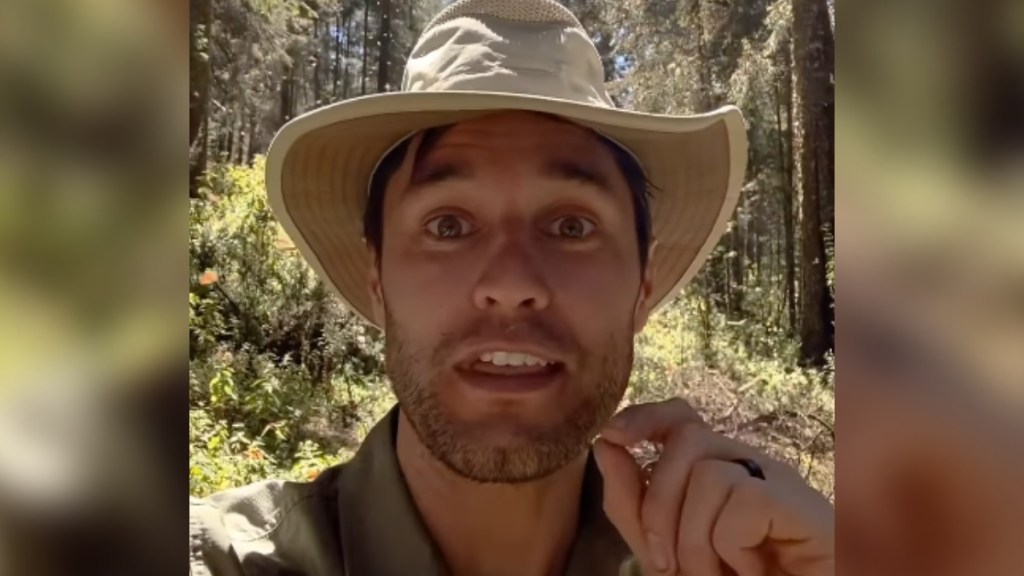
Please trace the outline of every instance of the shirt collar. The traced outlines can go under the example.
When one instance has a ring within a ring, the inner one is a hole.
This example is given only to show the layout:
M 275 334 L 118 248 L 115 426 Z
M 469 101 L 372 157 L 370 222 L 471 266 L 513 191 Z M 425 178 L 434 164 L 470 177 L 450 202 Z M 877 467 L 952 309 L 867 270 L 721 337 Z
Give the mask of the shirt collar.
M 340 480 L 341 534 L 347 574 L 403 575 L 413 573 L 435 576 L 446 576 L 447 570 L 442 555 L 436 547 L 423 523 L 406 484 L 397 459 L 395 439 L 397 434 L 398 410 L 397 404 L 370 432 L 357 453 L 346 466 Z M 621 565 L 629 556 L 629 549 L 603 512 L 603 490 L 602 479 L 591 452 L 588 457 L 581 494 L 579 525 L 566 567 L 565 576 L 594 576 L 619 574 Z

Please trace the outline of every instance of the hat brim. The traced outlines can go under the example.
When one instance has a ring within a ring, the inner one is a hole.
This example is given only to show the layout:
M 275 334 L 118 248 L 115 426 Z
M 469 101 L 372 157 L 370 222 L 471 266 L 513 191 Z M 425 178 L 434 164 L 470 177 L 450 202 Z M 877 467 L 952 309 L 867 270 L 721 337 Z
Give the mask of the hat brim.
M 268 151 L 266 171 L 269 204 L 289 238 L 309 264 L 346 305 L 370 323 L 375 325 L 368 286 L 370 257 L 363 241 L 363 218 L 370 178 L 382 156 L 396 143 L 420 130 L 462 121 L 503 110 L 524 110 L 556 115 L 593 129 L 622 145 L 636 155 L 657 193 L 651 198 L 652 232 L 655 239 L 653 300 L 656 310 L 669 301 L 691 280 L 723 234 L 738 201 L 747 163 L 747 140 L 743 116 L 731 105 L 706 114 L 687 116 L 656 115 L 540 97 L 500 93 L 464 92 L 397 92 L 362 97 L 327 106 L 294 119 L 278 132 Z

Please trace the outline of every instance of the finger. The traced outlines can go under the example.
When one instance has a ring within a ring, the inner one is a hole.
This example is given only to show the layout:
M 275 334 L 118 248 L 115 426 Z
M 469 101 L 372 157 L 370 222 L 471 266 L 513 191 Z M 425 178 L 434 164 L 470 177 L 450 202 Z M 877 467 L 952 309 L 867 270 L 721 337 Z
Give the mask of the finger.
M 688 423 L 675 428 L 666 439 L 659 460 L 652 473 L 640 508 L 641 522 L 654 563 L 667 571 L 675 568 L 675 552 L 680 516 L 691 468 L 705 451 L 706 447 L 700 440 L 702 430 L 700 424 Z
M 604 510 L 607 517 L 645 569 L 646 574 L 649 570 L 647 544 L 640 521 L 640 506 L 643 490 L 642 472 L 633 457 L 623 448 L 598 439 L 593 446 L 595 459 L 603 478 Z
M 691 422 L 675 428 L 665 441 L 660 459 L 651 476 L 641 507 L 641 520 L 653 558 L 661 550 L 665 550 L 674 558 L 680 524 L 680 513 L 684 506 L 684 498 L 689 499 L 691 476 L 695 466 L 699 462 L 718 459 L 729 471 L 747 474 L 743 468 L 727 461 L 738 458 L 762 459 L 752 449 L 717 433 L 700 424 Z M 706 547 L 710 548 L 710 531 L 706 539 Z
M 719 516 L 729 497 L 734 485 L 743 481 L 748 474 L 743 468 L 734 464 L 718 460 L 702 460 L 694 464 L 686 492 L 679 521 L 675 552 L 680 572 L 683 576 L 723 576 L 722 561 L 712 544 L 712 534 Z
M 676 398 L 660 402 L 634 405 L 626 408 L 612 418 L 602 431 L 600 436 L 608 441 L 621 446 L 631 446 L 643 440 L 663 442 L 675 427 L 687 423 L 704 424 L 703 419 L 690 405 L 680 398 Z
M 740 576 L 760 576 L 766 573 L 766 565 L 757 548 L 767 539 L 772 519 L 766 496 L 767 484 L 762 480 L 749 477 L 741 467 L 733 465 L 739 470 L 740 478 L 736 480 L 727 500 L 722 508 L 711 536 L 711 542 L 716 554 L 733 570 Z

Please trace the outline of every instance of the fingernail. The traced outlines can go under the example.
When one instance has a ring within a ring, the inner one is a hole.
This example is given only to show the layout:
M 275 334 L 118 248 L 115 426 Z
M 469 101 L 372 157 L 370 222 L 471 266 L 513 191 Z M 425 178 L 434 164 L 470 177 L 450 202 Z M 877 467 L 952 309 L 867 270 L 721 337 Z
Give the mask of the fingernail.
M 661 539 L 653 533 L 649 532 L 647 534 L 651 557 L 652 562 L 656 570 L 663 572 L 669 570 L 669 558 L 668 553 Z

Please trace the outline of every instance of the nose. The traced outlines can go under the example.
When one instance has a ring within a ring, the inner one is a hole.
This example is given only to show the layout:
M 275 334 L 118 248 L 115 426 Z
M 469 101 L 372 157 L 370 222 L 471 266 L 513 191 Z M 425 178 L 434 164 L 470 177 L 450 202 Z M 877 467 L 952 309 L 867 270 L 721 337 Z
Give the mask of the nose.
M 518 239 L 506 239 L 485 266 L 473 292 L 474 303 L 480 310 L 492 310 L 513 313 L 529 310 L 535 311 L 544 309 L 550 304 L 551 292 L 540 267 L 528 246 Z

